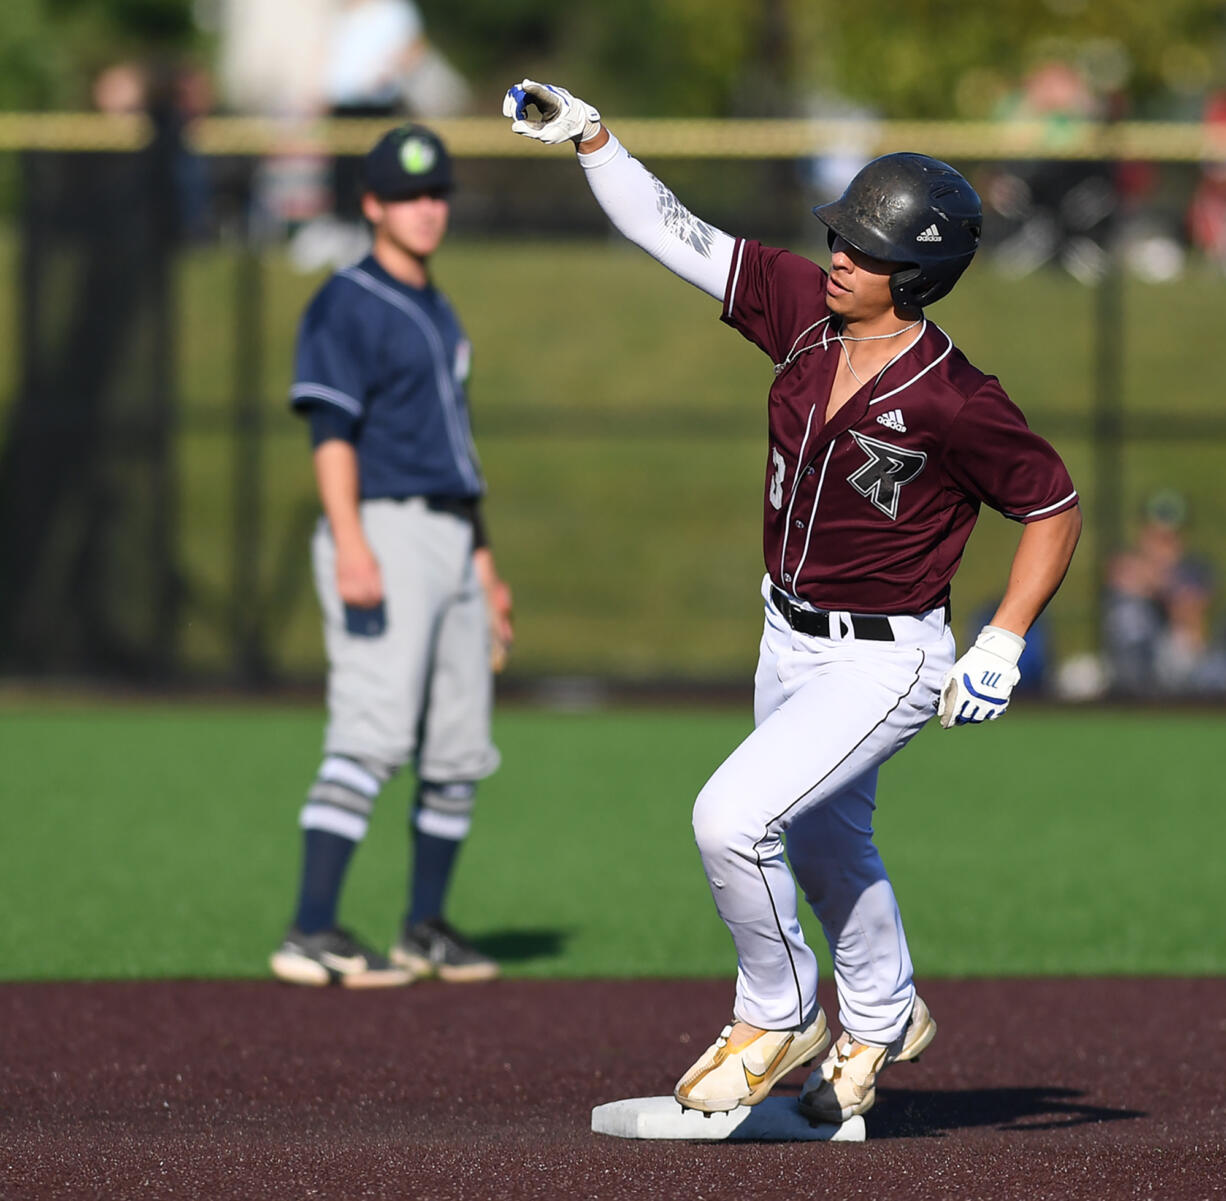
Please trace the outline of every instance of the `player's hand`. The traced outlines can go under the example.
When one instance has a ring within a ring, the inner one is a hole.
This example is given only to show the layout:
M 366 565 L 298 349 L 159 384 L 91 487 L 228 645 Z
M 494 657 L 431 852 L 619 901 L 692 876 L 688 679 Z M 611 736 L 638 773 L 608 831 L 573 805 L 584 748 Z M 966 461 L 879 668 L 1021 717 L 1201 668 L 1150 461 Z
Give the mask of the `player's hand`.
M 577 143 L 594 138 L 601 128 L 599 111 L 560 87 L 525 79 L 520 84 L 514 85 L 507 91 L 503 103 L 503 115 L 512 119 L 511 131 L 551 145 L 572 141 Z M 539 111 L 539 119 L 529 119 L 528 104 L 534 105 Z
M 337 546 L 336 575 L 338 591 L 342 602 L 346 605 L 358 608 L 373 608 L 383 599 L 383 588 L 379 563 L 369 546 L 363 542 L 350 546 Z
M 514 639 L 512 616 L 512 597 L 510 587 L 499 578 L 487 592 L 491 639 L 491 667 L 496 674 L 505 668 Z
M 493 671 L 497 674 L 505 668 L 514 639 L 512 615 L 513 605 L 511 589 L 498 573 L 491 549 L 487 546 L 473 551 L 474 566 L 485 595 L 490 635 L 490 660 Z
M 1017 663 L 1025 646 L 1025 639 L 1011 632 L 991 625 L 984 627 L 973 646 L 953 666 L 945 678 L 938 707 L 938 717 L 942 728 L 965 724 L 976 724 L 995 719 L 1005 712 L 1013 689 L 1021 678 Z

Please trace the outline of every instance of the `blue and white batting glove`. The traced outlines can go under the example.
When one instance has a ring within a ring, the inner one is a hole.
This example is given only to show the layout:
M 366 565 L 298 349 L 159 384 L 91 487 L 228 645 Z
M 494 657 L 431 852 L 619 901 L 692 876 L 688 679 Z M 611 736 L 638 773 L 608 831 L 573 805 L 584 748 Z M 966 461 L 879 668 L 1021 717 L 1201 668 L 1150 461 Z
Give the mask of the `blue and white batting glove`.
M 569 141 L 580 142 L 594 138 L 601 128 L 599 112 L 592 106 L 575 97 L 564 88 L 525 79 L 520 84 L 514 85 L 507 91 L 503 103 L 503 115 L 513 119 L 511 131 L 551 145 Z M 540 119 L 532 120 L 526 115 L 529 102 L 540 111 Z
M 965 724 L 977 724 L 998 718 L 1007 709 L 1012 691 L 1021 678 L 1017 663 L 1026 644 L 1022 637 L 1004 629 L 988 625 L 983 628 L 974 644 L 953 666 L 945 678 L 938 707 L 938 717 L 942 728 Z

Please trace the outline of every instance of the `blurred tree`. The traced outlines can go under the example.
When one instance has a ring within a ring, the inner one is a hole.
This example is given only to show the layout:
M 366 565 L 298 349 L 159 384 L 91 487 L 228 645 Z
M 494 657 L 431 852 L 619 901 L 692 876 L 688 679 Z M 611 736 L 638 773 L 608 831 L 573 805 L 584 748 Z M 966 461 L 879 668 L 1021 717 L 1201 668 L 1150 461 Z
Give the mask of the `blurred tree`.
M 0 23 L 0 107 L 33 109 L 87 106 L 91 79 L 104 66 L 124 58 L 144 58 L 192 46 L 198 38 L 190 0 L 3 0 L 4 18 Z
M 4 21 L 0 23 L 0 105 L 6 108 L 42 107 L 50 103 L 53 93 L 52 81 L 62 72 L 62 56 L 50 36 L 43 4 L 38 0 L 6 0 Z
M 717 7 L 708 0 L 610 0 L 598 6 L 568 8 L 563 17 L 542 17 L 540 5 L 524 0 L 468 0 L 463 6 L 441 0 L 419 0 L 429 33 L 471 81 L 483 107 L 495 111 L 495 102 L 508 83 L 525 76 L 555 80 L 582 95 L 596 97 L 611 112 L 644 115 L 719 115 L 736 110 L 770 13 L 779 0 L 723 0 Z
M 808 94 L 836 93 L 897 118 L 987 116 L 996 100 L 1037 60 L 1058 56 L 1079 62 L 1104 92 L 1125 94 L 1139 111 L 1151 111 L 1182 91 L 1190 95 L 1226 80 L 1226 6 L 1219 0 L 996 0 L 863 0 L 858 5 L 817 0 L 607 0 L 596 6 L 573 7 L 548 18 L 533 0 L 419 0 L 430 33 L 471 80 L 483 106 L 492 110 L 508 81 L 527 75 L 556 79 L 615 113 L 663 115 L 783 115 L 802 110 Z
M 495 112 L 506 84 L 525 75 L 557 79 L 615 113 L 662 115 L 782 115 L 805 110 L 808 96 L 834 93 L 899 118 L 986 116 L 1033 62 L 1054 56 L 1079 62 L 1103 92 L 1123 94 L 1137 113 L 1158 113 L 1226 81 L 1226 4 L 1221 0 L 978 0 L 862 0 L 857 5 L 825 0 L 609 0 L 548 12 L 536 0 L 418 0 L 429 34 L 474 85 L 480 111 Z M 0 105 L 19 108 L 81 105 L 87 100 L 89 79 L 100 67 L 119 58 L 191 46 L 202 36 L 195 30 L 193 0 L 3 0 L 4 18 L 0 23 Z
M 1133 111 L 1153 112 L 1181 93 L 1196 94 L 1226 78 L 1226 7 L 1218 0 L 1076 0 L 996 0 L 990 5 L 964 0 L 874 0 L 854 6 L 789 0 L 793 87 L 832 90 L 895 118 L 985 117 L 1031 65 L 1054 57 L 1079 64 L 1101 93 L 1125 97 Z

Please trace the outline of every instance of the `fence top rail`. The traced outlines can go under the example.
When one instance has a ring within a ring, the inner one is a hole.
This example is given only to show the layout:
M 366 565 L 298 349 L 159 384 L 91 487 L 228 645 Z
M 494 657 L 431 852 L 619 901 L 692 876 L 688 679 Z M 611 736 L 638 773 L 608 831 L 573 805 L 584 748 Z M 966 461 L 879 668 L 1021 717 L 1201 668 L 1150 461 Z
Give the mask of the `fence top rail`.
M 690 159 L 792 159 L 852 150 L 871 155 L 909 148 L 951 159 L 994 160 L 1039 159 L 1128 160 L 1171 162 L 1226 162 L 1226 126 L 1197 122 L 1077 122 L 1057 124 L 1035 121 L 898 121 L 787 119 L 612 118 L 609 123 L 639 156 Z M 362 153 L 392 122 L 385 119 L 295 121 L 253 117 L 216 116 L 197 119 L 187 128 L 187 141 L 199 154 L 238 155 Z M 0 111 L 0 151 L 39 150 L 88 151 L 133 151 L 148 145 L 154 130 L 148 116 L 87 113 L 29 113 Z M 528 139 L 510 136 L 506 121 L 495 117 L 461 117 L 430 121 L 459 158 L 518 158 L 558 152 Z

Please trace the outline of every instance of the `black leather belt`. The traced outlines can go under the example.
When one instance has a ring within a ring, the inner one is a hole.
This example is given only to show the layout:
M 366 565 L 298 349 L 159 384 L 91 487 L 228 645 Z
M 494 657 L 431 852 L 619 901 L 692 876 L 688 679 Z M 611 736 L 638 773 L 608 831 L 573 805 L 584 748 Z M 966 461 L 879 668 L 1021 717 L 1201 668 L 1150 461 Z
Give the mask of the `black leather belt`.
M 401 503 L 409 501 L 421 500 L 429 511 L 448 513 L 472 521 L 478 505 L 478 497 L 433 496 L 429 495 L 411 494 L 413 495 L 395 495 L 383 497 L 370 497 L 364 499 L 386 499 Z
M 428 496 L 424 500 L 429 511 L 449 513 L 467 520 L 471 520 L 475 511 L 477 503 L 476 498 L 466 497 Z
M 795 605 L 780 589 L 772 585 L 771 590 L 772 602 L 792 628 L 806 635 L 818 637 L 830 637 L 830 613 L 826 611 L 805 609 Z M 849 614 L 852 632 L 857 639 L 876 641 L 894 641 L 894 633 L 889 619 L 881 615 Z

